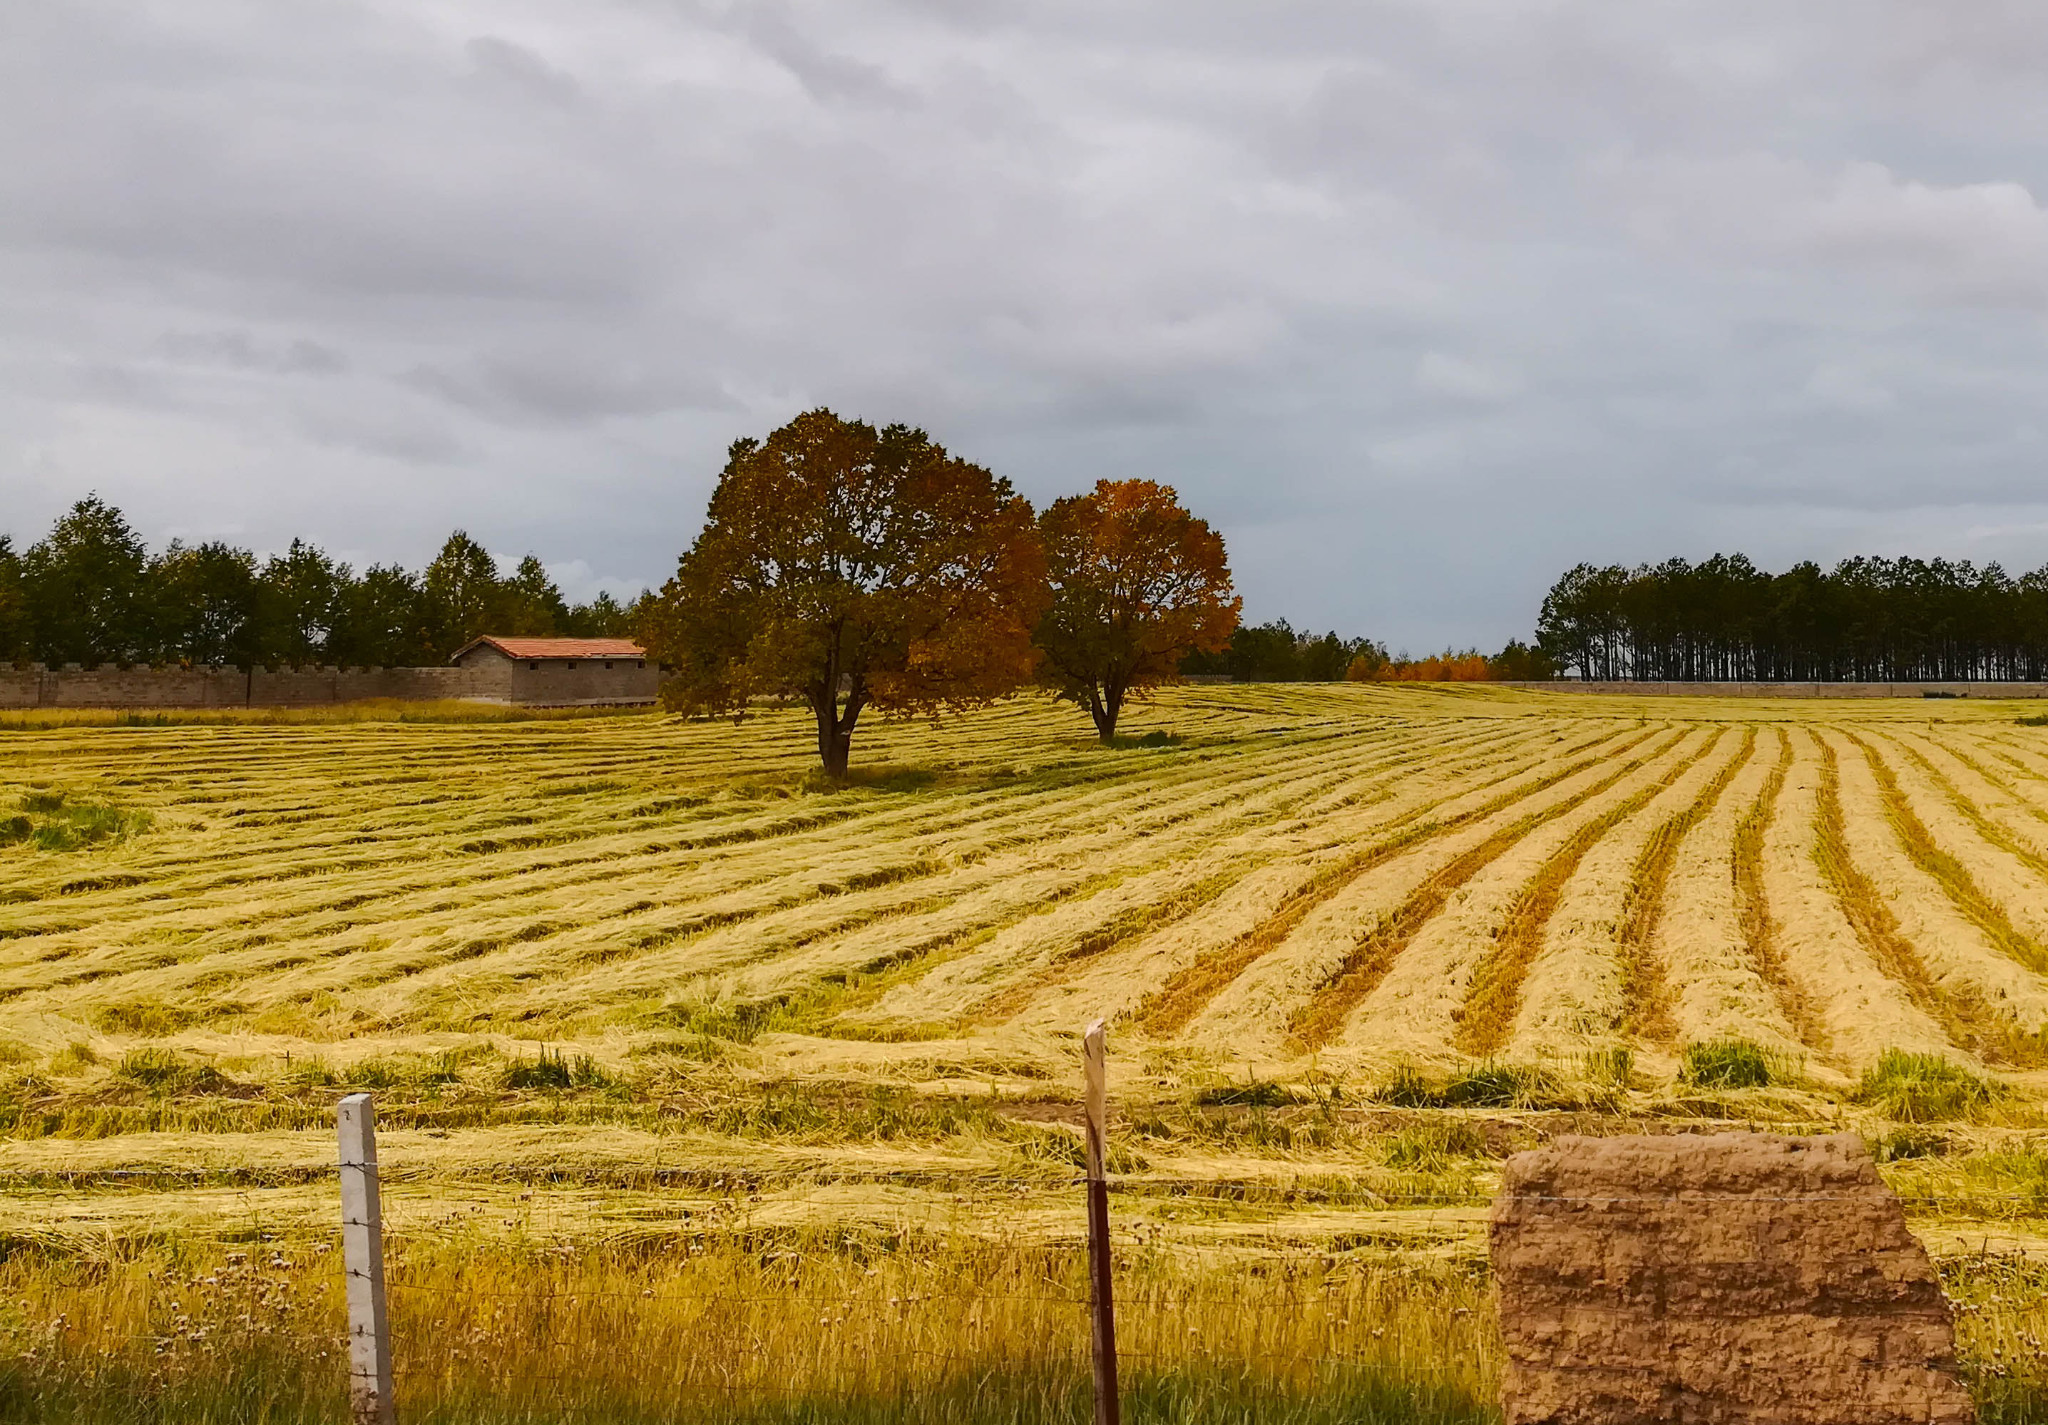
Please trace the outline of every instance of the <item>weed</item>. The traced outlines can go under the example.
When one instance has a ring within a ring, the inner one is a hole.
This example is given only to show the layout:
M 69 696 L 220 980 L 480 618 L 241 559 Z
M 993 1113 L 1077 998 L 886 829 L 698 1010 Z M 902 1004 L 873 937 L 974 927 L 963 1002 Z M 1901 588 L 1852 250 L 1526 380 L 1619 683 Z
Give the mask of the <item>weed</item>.
M 170 1006 L 154 1000 L 138 1000 L 105 1004 L 94 1013 L 94 1024 L 105 1033 L 129 1035 L 146 1038 L 162 1038 L 176 1034 L 196 1023 L 203 1016 L 196 1010 Z
M 1442 1106 L 1445 1101 L 1442 1086 L 1429 1080 L 1419 1069 L 1411 1065 L 1399 1065 L 1391 1079 L 1372 1095 L 1377 1101 L 1399 1107 L 1416 1108 Z
M 1893 1049 L 1885 1051 L 1863 1074 L 1855 1093 L 1857 1101 L 1898 1122 L 1916 1124 L 1978 1118 L 1995 1098 L 1991 1084 L 1939 1055 Z
M 613 1088 L 617 1082 L 588 1056 L 580 1054 L 571 1059 L 558 1051 L 553 1054 L 543 1045 L 534 1061 L 515 1059 L 506 1066 L 501 1075 L 501 1086 L 513 1090 L 535 1089 L 557 1091 Z
M 1634 1062 L 1632 1050 L 1625 1046 L 1614 1046 L 1606 1049 L 1594 1051 L 1581 1057 L 1580 1066 L 1586 1077 L 1595 1083 L 1621 1089 L 1631 1087 Z
M 1447 1106 L 1508 1107 L 1532 1103 L 1550 1086 L 1546 1077 L 1536 1070 L 1490 1061 L 1486 1061 L 1454 1075 L 1445 1086 L 1442 1099 Z
M 1688 1044 L 1684 1050 L 1680 1078 L 1692 1087 L 1737 1089 L 1763 1087 L 1775 1081 L 1770 1058 L 1761 1047 L 1747 1041 L 1733 1038 Z
M 1950 1148 L 1950 1141 L 1945 1135 L 1918 1127 L 1906 1126 L 1888 1131 L 1871 1140 L 1872 1156 L 1879 1164 L 1945 1156 Z
M 1397 1169 L 1427 1172 L 1441 1172 L 1455 1159 L 1468 1159 L 1484 1154 L 1487 1142 L 1477 1126 L 1461 1118 L 1437 1118 L 1405 1125 L 1381 1144 L 1386 1165 Z
M 138 1085 L 157 1095 L 220 1093 L 233 1087 L 232 1082 L 212 1065 L 195 1063 L 162 1048 L 146 1047 L 131 1050 L 124 1054 L 115 1071 L 116 1077 Z
M 1227 1106 L 1269 1108 L 1289 1106 L 1299 1101 L 1293 1092 L 1279 1084 L 1260 1080 L 1254 1076 L 1241 1085 L 1231 1084 L 1203 1089 L 1195 1095 L 1194 1102 L 1199 1106 Z

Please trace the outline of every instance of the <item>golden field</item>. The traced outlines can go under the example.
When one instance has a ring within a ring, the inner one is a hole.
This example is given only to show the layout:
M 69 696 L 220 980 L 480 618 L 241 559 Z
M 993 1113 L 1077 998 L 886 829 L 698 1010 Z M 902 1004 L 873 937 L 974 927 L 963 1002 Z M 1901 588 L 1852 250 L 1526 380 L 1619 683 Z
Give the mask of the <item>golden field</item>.
M 1027 698 L 961 718 L 863 728 L 848 786 L 814 777 L 804 716 L 771 710 L 738 726 L 647 715 L 488 721 L 342 717 L 14 718 L 0 739 L 0 1296 L 18 1359 L 0 1389 L 48 1418 L 98 1419 L 136 1392 L 197 1418 L 327 1418 L 316 1345 L 254 1384 L 227 1379 L 285 1341 L 336 1339 L 332 1103 L 352 1088 L 378 1093 L 405 1395 L 446 1419 L 653 1411 L 647 1396 L 709 1389 L 733 1418 L 816 1418 L 815 1401 L 942 1399 L 964 1379 L 1019 1381 L 1015 1419 L 1058 1418 L 1086 1373 L 1078 1272 L 1077 1030 L 1111 1020 L 1117 1220 L 1139 1415 L 1224 1419 L 1237 1390 L 1295 1402 L 1296 1418 L 1486 1419 L 1492 1371 L 1483 1275 L 1485 1203 L 1504 1155 L 1559 1131 L 1674 1131 L 1733 1124 L 1866 1133 L 1948 1274 L 1987 1418 L 2032 1418 L 2048 1219 L 2048 740 L 2025 704 L 1624 699 L 1498 689 L 1296 685 L 1168 689 L 1106 750 L 1074 710 Z

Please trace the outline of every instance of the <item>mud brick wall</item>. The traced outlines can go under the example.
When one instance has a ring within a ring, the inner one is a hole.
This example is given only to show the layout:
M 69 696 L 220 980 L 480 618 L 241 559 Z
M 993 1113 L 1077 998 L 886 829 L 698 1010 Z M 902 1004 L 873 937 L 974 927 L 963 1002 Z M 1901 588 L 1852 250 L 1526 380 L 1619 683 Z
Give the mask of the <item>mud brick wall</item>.
M 600 665 L 537 675 L 499 660 L 474 667 L 253 669 L 223 668 L 0 668 L 0 709 L 59 708 L 204 708 L 320 706 L 371 699 L 425 700 L 471 699 L 539 705 L 654 702 L 661 674 L 655 667 L 606 670 Z
M 1644 1421 L 1769 1422 L 1778 1425 L 1964 1425 L 1974 1413 L 1955 1369 L 1951 1321 L 1933 1269 L 1859 1138 L 1728 1134 L 1600 1138 L 1569 1137 L 1509 1160 L 1492 1216 L 1491 1243 L 1506 1356 L 1502 1398 L 1506 1425 L 1643 1425 Z

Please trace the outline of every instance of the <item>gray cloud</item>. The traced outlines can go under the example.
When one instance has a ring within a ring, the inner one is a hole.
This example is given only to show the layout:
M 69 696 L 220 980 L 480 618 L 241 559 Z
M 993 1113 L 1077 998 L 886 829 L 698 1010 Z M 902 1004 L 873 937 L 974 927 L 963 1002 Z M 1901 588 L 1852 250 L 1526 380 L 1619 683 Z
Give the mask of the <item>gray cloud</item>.
M 597 0 L 583 8 L 465 1 L 61 0 L 0 15 L 0 505 L 20 538 L 92 487 L 121 502 L 153 538 L 228 533 L 268 549 L 301 532 L 364 560 L 421 558 L 456 523 L 503 552 L 533 549 L 589 590 L 661 580 L 693 533 L 726 445 L 812 404 L 920 424 L 1043 499 L 1118 473 L 1168 478 L 1226 530 L 1252 615 L 1371 633 L 1414 648 L 1524 633 L 1547 580 L 1568 563 L 1744 548 L 1769 565 L 1874 548 L 2048 562 L 2048 494 L 2041 485 L 2048 306 L 2048 26 L 2021 0 L 1944 10 L 1889 0 L 1615 6 L 1334 0 L 1256 8 L 1192 2 L 1016 7 L 917 0 Z

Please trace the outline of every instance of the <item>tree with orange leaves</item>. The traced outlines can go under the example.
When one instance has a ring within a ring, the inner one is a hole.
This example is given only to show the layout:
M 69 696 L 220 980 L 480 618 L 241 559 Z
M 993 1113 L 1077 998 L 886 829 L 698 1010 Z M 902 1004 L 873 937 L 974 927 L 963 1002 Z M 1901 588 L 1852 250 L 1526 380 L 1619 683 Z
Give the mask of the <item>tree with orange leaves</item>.
M 707 523 L 652 607 L 640 631 L 650 653 L 675 670 L 662 691 L 671 710 L 744 714 L 751 699 L 764 695 L 801 697 L 815 714 L 819 757 L 828 777 L 845 777 L 855 724 L 870 705 L 887 713 L 935 712 L 989 702 L 1029 682 L 1037 660 L 1030 634 L 1046 603 L 1044 566 L 1029 504 L 989 471 L 952 455 L 920 430 L 847 421 L 822 408 L 801 415 L 766 438 L 737 440 L 711 498 Z
M 1052 591 L 1051 605 L 1038 624 L 1037 643 L 1044 655 L 1043 677 L 1061 697 L 1086 706 L 1104 743 L 1111 743 L 1125 702 L 1177 678 L 1180 663 L 1191 651 L 1221 652 L 1237 624 L 1242 601 L 1235 595 L 1221 535 L 1181 506 L 1173 489 L 1148 480 L 1099 481 L 1092 493 L 1059 499 L 1041 514 L 1038 524 Z

